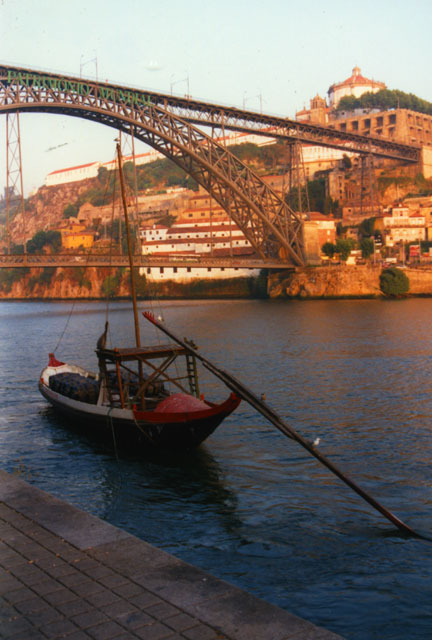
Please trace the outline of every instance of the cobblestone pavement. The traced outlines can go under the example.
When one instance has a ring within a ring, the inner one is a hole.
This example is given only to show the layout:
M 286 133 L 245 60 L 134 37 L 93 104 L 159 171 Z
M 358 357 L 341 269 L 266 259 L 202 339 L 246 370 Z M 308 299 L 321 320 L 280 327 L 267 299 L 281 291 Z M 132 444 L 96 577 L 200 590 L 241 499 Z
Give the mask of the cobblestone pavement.
M 0 637 L 9 640 L 69 639 L 122 640 L 138 638 L 146 640 L 342 640 L 337 635 L 315 626 L 220 580 L 32 486 L 15 476 L 0 470 Z

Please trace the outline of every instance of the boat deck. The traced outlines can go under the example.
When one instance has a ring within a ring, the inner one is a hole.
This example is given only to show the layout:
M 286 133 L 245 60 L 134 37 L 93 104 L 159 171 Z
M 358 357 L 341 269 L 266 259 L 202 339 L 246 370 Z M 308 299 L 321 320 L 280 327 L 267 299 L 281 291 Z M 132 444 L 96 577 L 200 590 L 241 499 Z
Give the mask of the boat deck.
M 28 484 L 23 479 L 0 470 L 0 631 L 0 637 L 9 640 L 35 640 L 63 638 L 70 640 L 96 639 L 193 640 L 342 640 L 339 636 L 265 602 L 184 562 L 153 546 Z
M 113 362 L 122 362 L 131 361 L 139 359 L 144 359 L 165 358 L 174 355 L 182 355 L 186 353 L 186 350 L 182 347 L 173 343 L 174 344 L 155 345 L 139 347 L 123 348 L 107 349 L 105 348 L 96 350 L 98 357 Z

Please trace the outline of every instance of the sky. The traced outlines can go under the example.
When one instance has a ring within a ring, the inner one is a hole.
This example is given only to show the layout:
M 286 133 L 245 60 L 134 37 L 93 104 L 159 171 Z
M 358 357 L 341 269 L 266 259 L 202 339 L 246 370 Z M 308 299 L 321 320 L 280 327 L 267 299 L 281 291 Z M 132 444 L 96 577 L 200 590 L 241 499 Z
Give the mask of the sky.
M 183 95 L 188 91 L 193 98 L 258 110 L 262 99 L 263 112 L 293 118 L 297 110 L 309 105 L 309 100 L 318 93 L 326 98 L 329 86 L 349 77 L 357 64 L 365 77 L 385 82 L 390 89 L 399 89 L 432 102 L 432 84 L 429 80 L 432 57 L 430 26 L 432 22 L 432 3 L 428 0 L 309 0 L 303 3 L 296 0 L 157 0 L 0 0 L 0 63 L 83 76 L 99 79 L 161 92 Z M 47 174 L 55 170 L 94 161 L 113 160 L 115 131 L 109 127 L 66 116 L 25 113 L 20 116 L 24 189 L 26 195 L 44 183 Z M 6 119 L 0 125 L 0 191 L 6 184 Z M 139 141 L 136 153 L 147 149 Z

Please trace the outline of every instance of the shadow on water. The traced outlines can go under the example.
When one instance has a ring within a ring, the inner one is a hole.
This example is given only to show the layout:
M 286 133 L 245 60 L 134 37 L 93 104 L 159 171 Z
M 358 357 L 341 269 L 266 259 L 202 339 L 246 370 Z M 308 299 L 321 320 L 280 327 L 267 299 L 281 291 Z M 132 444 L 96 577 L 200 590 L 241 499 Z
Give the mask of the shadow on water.
M 118 447 L 113 442 L 97 433 L 89 434 L 83 426 L 57 413 L 53 407 L 47 406 L 40 411 L 40 417 L 49 429 L 53 443 L 63 449 L 66 456 L 90 455 L 97 461 L 104 472 L 99 480 L 99 488 L 105 499 L 105 507 L 101 516 L 113 523 L 112 516 L 113 512 L 119 514 L 123 511 L 122 500 L 127 511 L 132 504 L 144 506 L 150 501 L 161 508 L 168 503 L 193 504 L 196 509 L 210 509 L 222 516 L 228 530 L 234 529 L 241 522 L 236 516 L 237 499 L 234 492 L 229 490 L 224 481 L 222 468 L 204 445 L 192 451 L 185 452 L 161 451 L 150 447 L 137 453 L 133 448 L 128 446 Z M 137 534 L 137 528 L 126 524 L 126 529 Z M 125 526 L 125 522 L 121 521 L 121 526 Z

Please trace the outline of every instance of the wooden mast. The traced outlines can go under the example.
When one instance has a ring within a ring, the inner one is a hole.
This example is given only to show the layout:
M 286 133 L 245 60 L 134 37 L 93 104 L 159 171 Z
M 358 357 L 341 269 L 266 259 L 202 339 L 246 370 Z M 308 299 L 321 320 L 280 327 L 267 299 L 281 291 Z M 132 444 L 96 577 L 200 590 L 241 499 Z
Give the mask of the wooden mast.
M 122 169 L 122 158 L 120 145 L 119 143 L 116 144 L 119 169 L 120 184 L 127 236 L 127 244 L 129 261 L 131 294 L 133 307 L 135 331 L 136 345 L 137 347 L 141 347 L 139 320 L 136 296 L 135 276 L 134 271 L 129 222 L 126 199 L 124 177 Z

